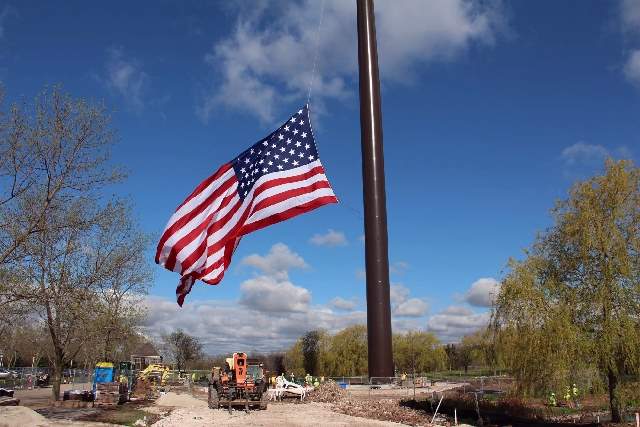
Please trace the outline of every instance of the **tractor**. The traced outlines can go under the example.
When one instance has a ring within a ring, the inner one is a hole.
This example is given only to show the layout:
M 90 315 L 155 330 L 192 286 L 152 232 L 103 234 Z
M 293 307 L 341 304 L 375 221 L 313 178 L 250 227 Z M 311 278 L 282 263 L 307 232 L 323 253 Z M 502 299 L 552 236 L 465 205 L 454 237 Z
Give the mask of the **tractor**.
M 208 389 L 208 402 L 209 408 L 215 409 L 226 406 L 231 413 L 233 407 L 243 406 L 246 412 L 251 407 L 257 407 L 261 409 L 267 409 L 268 392 L 267 394 L 268 384 L 262 363 L 254 359 L 249 359 L 245 353 L 233 353 L 233 358 L 227 358 L 224 369 L 213 367 Z

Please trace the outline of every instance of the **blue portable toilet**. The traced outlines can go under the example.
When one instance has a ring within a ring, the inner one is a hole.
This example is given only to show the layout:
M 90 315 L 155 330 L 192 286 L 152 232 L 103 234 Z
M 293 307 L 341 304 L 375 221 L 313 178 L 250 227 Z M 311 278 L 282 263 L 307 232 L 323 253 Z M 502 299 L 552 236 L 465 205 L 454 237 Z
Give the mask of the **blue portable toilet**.
M 115 381 L 115 368 L 113 363 L 109 362 L 98 362 L 95 367 L 94 372 L 93 388 L 94 396 L 96 391 L 97 385 L 99 383 L 107 383 Z

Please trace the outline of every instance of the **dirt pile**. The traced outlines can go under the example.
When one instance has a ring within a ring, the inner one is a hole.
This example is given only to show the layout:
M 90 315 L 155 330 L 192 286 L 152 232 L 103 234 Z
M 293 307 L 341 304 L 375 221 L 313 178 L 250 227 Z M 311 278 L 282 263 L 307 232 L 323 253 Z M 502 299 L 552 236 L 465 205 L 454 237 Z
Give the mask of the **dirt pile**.
M 344 414 L 358 417 L 388 421 L 416 426 L 420 426 L 429 425 L 430 418 L 423 412 L 400 406 L 398 400 L 390 399 L 366 400 L 342 399 L 333 405 L 333 409 L 337 412 Z
M 306 400 L 314 402 L 329 403 L 335 403 L 340 401 L 346 398 L 347 394 L 345 390 L 341 388 L 336 382 L 330 380 L 323 383 L 312 391 L 308 393 L 305 399 Z
M 0 427 L 11 427 L 34 426 L 45 425 L 48 421 L 46 418 L 33 410 L 29 408 L 21 406 L 8 406 L 6 407 L 0 407 Z
M 171 392 L 162 395 L 156 400 L 155 405 L 160 406 L 165 406 L 181 408 L 196 408 L 207 407 L 207 402 L 195 398 L 190 395 L 186 394 L 178 394 Z

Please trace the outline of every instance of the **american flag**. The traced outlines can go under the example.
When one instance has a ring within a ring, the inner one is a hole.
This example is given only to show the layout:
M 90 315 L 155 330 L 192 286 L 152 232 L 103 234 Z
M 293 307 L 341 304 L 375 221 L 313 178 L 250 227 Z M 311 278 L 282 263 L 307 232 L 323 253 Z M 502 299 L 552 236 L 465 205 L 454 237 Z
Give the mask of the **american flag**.
M 198 279 L 213 286 L 221 281 L 230 263 L 234 251 L 243 235 L 337 201 L 319 158 L 309 119 L 307 104 L 278 129 L 243 152 L 230 162 L 225 164 L 197 187 L 177 209 L 170 219 L 157 246 L 155 261 L 169 270 L 177 272 L 182 276 L 176 291 L 178 304 L 182 306 L 185 297 Z

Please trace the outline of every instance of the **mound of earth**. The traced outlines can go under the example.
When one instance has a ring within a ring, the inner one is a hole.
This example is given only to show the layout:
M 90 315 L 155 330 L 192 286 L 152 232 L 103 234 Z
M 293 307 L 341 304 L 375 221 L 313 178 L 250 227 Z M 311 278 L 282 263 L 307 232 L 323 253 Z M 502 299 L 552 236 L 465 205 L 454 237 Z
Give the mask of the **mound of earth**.
M 330 380 L 323 383 L 312 391 L 307 394 L 306 400 L 314 402 L 329 403 L 335 403 L 340 401 L 345 398 L 346 398 L 347 394 L 345 390 L 341 388 L 336 382 Z

